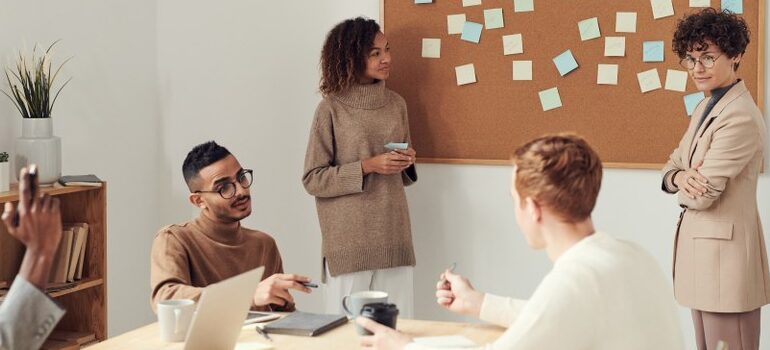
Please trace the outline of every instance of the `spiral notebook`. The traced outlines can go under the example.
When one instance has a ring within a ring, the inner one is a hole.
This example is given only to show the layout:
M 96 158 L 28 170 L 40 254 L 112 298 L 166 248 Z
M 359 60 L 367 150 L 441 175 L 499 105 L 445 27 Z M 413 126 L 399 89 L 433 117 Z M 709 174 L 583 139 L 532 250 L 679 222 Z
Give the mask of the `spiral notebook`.
M 296 311 L 279 320 L 275 321 L 263 326 L 263 330 L 268 333 L 304 336 L 314 336 L 319 335 L 332 329 L 345 324 L 348 320 L 345 315 L 322 314 L 318 314 Z

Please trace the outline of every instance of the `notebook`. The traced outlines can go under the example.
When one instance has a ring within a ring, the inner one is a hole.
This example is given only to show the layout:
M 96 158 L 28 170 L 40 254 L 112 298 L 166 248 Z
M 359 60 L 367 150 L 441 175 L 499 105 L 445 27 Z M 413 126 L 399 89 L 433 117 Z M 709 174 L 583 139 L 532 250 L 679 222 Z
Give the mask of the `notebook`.
M 296 311 L 279 320 L 270 323 L 264 326 L 263 330 L 268 333 L 292 335 L 305 336 L 315 336 L 347 323 L 348 319 L 345 315 L 317 314 Z

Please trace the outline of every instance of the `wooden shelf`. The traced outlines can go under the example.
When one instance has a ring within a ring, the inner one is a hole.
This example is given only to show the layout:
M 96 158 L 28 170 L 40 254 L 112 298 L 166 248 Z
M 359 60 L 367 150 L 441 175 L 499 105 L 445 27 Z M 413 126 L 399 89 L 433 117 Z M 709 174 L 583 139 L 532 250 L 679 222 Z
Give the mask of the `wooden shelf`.
M 43 193 L 47 193 L 52 196 L 55 196 L 80 192 L 96 190 L 100 189 L 102 187 L 82 186 L 66 186 L 56 185 L 52 187 L 41 187 L 40 189 Z M 16 183 L 11 187 L 11 191 L 0 192 L 0 203 L 19 201 L 19 194 Z
M 55 298 L 78 292 L 86 289 L 95 287 L 100 286 L 104 284 L 104 279 L 100 278 L 88 278 L 90 279 L 85 279 L 76 283 L 73 287 L 53 292 L 49 292 L 48 295 L 53 298 Z

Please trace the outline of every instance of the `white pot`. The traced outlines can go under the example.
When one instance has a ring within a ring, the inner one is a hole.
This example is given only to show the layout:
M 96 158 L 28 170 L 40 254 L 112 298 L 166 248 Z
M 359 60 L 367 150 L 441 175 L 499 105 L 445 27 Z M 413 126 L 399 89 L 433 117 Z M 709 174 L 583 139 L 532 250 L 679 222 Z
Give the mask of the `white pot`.
M 24 118 L 22 121 L 22 136 L 16 140 L 15 164 L 15 173 L 17 178 L 22 167 L 32 164 L 38 164 L 38 177 L 40 185 L 50 185 L 56 182 L 61 176 L 61 138 L 52 135 L 52 118 Z
M 0 192 L 5 192 L 10 190 L 10 169 L 9 162 L 0 162 Z

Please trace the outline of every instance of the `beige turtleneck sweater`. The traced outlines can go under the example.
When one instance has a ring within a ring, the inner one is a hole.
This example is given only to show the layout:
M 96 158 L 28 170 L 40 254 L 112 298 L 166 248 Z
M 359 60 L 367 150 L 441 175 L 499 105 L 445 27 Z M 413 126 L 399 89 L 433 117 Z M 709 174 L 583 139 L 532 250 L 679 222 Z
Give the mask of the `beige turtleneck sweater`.
M 374 84 L 353 86 L 349 91 L 324 98 L 318 105 L 310 133 L 305 161 L 303 183 L 308 193 L 315 196 L 322 237 L 322 254 L 327 263 L 332 276 L 360 271 L 415 265 L 415 260 L 407 202 L 404 187 L 418 180 L 414 165 L 400 174 L 393 175 L 369 174 L 364 177 L 361 166 L 362 160 L 387 152 L 383 145 L 392 142 L 407 142 L 411 144 L 406 104 L 403 98 L 396 93 L 386 88 L 383 81 Z
M 159 301 L 171 299 L 192 299 L 197 301 L 206 286 L 261 266 L 265 267 L 263 280 L 274 274 L 283 272 L 281 256 L 273 238 L 265 233 L 245 228 L 239 225 L 235 230 L 213 221 L 202 214 L 198 218 L 186 223 L 166 226 L 157 233 L 153 243 L 151 255 L 151 301 L 154 312 Z M 295 308 L 291 303 L 285 307 L 272 305 L 272 310 L 291 311 Z M 252 310 L 267 310 L 267 307 L 259 307 L 252 305 Z

